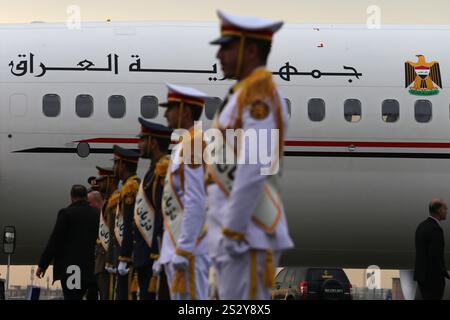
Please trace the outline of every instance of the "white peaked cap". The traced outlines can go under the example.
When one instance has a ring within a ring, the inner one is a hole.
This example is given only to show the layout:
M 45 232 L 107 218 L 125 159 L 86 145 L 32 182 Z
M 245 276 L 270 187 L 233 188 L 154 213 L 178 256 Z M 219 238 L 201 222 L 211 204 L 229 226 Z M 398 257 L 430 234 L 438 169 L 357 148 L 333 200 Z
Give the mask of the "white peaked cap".
M 223 24 L 234 26 L 246 30 L 261 30 L 265 29 L 270 30 L 274 33 L 278 31 L 282 27 L 284 23 L 283 21 L 273 21 L 265 19 L 254 17 L 238 16 L 226 13 L 218 9 L 218 15 L 221 20 Z
M 209 97 L 207 94 L 197 89 L 190 87 L 189 87 L 167 83 L 166 84 L 170 92 L 176 93 L 182 95 L 188 96 L 201 99 L 205 99 Z
M 205 93 L 201 91 L 194 88 L 188 87 L 167 83 L 168 91 L 168 100 L 166 103 L 162 103 L 159 105 L 164 107 L 169 105 L 174 102 L 178 102 L 183 101 L 192 104 L 202 106 L 204 105 L 205 101 L 209 96 Z
M 254 17 L 238 16 L 226 13 L 220 10 L 217 13 L 221 21 L 221 37 L 211 42 L 211 44 L 222 44 L 227 42 L 236 37 L 243 35 L 250 38 L 258 38 L 267 40 L 271 40 L 274 33 L 276 33 L 283 26 L 284 22 L 282 21 L 275 21 Z

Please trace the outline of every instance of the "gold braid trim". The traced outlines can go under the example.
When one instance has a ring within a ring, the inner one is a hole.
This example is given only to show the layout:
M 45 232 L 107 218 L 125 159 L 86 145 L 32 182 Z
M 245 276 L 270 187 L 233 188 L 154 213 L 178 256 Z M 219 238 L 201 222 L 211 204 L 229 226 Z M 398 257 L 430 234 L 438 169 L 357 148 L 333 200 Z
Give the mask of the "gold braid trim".
M 185 279 L 185 274 L 184 270 L 177 270 L 175 273 L 172 283 L 171 289 L 172 293 L 174 293 L 185 294 L 186 290 Z
M 245 239 L 245 234 L 240 233 L 226 228 L 222 229 L 222 234 L 227 237 L 237 241 L 244 241 Z
M 166 176 L 167 172 L 170 162 L 170 157 L 169 155 L 165 155 L 158 161 L 155 167 L 155 172 L 158 177 L 162 177 L 163 178 Z
M 121 193 L 121 197 L 123 198 L 129 196 L 134 196 L 138 193 L 139 187 L 139 183 L 137 179 L 137 176 L 132 176 L 134 177 L 128 178 L 126 182 L 122 189 Z
M 272 73 L 265 68 L 258 68 L 251 73 L 246 79 L 244 79 L 239 87 L 241 90 L 238 99 L 238 108 L 235 123 L 235 128 L 242 128 L 243 124 L 243 117 L 244 109 L 249 106 L 258 101 L 262 101 L 263 102 L 269 100 L 273 106 L 271 111 L 274 112 L 274 118 L 276 125 L 279 130 L 279 158 L 283 157 L 284 143 L 284 129 L 282 105 L 273 79 Z
M 193 256 L 191 252 L 177 248 L 176 250 L 176 254 L 180 256 L 182 256 L 189 259 L 189 258 Z
M 271 73 L 265 68 L 258 68 L 253 72 L 245 79 L 243 81 L 239 95 L 238 100 L 238 105 L 243 107 L 252 103 L 258 100 L 263 100 L 269 97 L 275 100 L 275 91 L 276 87 Z
M 196 300 L 196 292 L 195 287 L 196 289 L 195 282 L 195 257 L 191 252 L 177 248 L 176 250 L 176 254 L 180 256 L 182 256 L 188 259 L 189 263 L 188 267 L 189 277 L 189 287 L 190 299 L 192 300 Z
M 196 294 L 195 275 L 195 256 L 191 255 L 188 259 L 189 259 L 189 264 L 188 268 L 189 274 L 189 282 L 190 296 L 190 300 L 196 300 Z
M 269 288 L 273 288 L 275 285 L 275 267 L 274 260 L 273 251 L 269 249 L 266 252 L 265 266 L 264 273 L 264 287 Z
M 258 68 L 242 81 L 241 90 L 238 97 L 238 107 L 239 111 L 237 117 L 235 125 L 238 128 L 242 128 L 242 120 L 243 114 L 245 107 L 254 104 L 252 103 L 259 100 L 263 101 L 268 98 L 275 102 L 276 94 L 276 87 L 273 81 L 272 74 L 265 68 Z
M 131 286 L 130 291 L 133 293 L 137 293 L 139 290 L 138 273 L 136 272 L 134 272 L 133 277 L 131 282 Z
M 138 178 L 136 175 L 127 179 L 122 189 L 121 193 L 121 197 L 122 205 L 124 204 L 129 206 L 130 205 L 134 205 L 135 200 L 139 189 L 139 183 L 140 183 Z
M 149 256 L 149 258 L 153 260 L 157 260 L 160 256 L 160 255 L 155 253 L 151 253 Z
M 154 275 L 152 275 L 152 276 L 149 283 L 148 290 L 149 293 L 156 293 L 157 289 L 157 285 L 159 277 Z M 149 258 L 155 260 L 159 258 L 159 254 L 151 253 Z
M 108 201 L 107 207 L 110 209 L 111 209 L 117 206 L 119 201 L 120 195 L 120 191 L 118 190 L 116 190 L 110 197 Z
M 152 276 L 150 280 L 150 282 L 148 288 L 148 292 L 151 293 L 156 293 L 157 289 L 157 287 L 158 277 L 156 276 Z
M 132 258 L 130 257 L 119 256 L 118 259 L 118 260 L 122 262 L 126 262 L 128 263 L 132 262 Z
M 115 282 L 114 284 L 115 278 L 115 274 L 111 273 L 109 275 L 109 285 L 108 296 L 108 300 L 114 300 L 114 292 Z
M 257 254 L 256 250 L 252 249 L 251 251 L 250 249 L 250 278 L 249 299 L 252 300 L 256 300 L 257 294 L 257 285 L 258 281 L 257 268 Z
M 128 290 L 128 300 L 133 300 L 133 295 L 131 290 L 132 288 L 131 284 L 132 284 L 133 277 L 133 273 L 131 267 L 127 276 L 128 278 L 127 292 Z
M 183 163 L 193 168 L 196 168 L 204 164 L 203 157 L 203 153 L 206 147 L 206 143 L 204 140 L 203 131 L 199 130 L 197 131 L 195 127 L 191 127 L 188 133 L 183 136 L 182 143 L 182 149 L 180 155 Z M 190 156 L 190 160 L 184 155 L 187 152 Z

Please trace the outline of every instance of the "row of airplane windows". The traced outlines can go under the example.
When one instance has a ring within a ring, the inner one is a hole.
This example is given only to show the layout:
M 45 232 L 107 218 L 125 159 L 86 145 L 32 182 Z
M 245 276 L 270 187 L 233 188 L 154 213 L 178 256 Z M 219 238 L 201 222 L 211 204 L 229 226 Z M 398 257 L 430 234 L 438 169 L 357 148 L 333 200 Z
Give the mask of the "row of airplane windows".
M 84 94 L 76 96 L 75 105 L 75 112 L 78 117 L 83 118 L 88 118 L 92 116 L 94 109 L 94 100 L 92 96 Z M 394 99 L 387 99 L 382 102 L 381 118 L 384 122 L 391 123 L 396 122 L 400 116 L 400 105 L 398 101 Z M 59 95 L 55 94 L 46 94 L 42 99 L 43 114 L 47 117 L 58 117 L 61 111 L 61 99 Z M 362 105 L 360 100 L 356 99 L 347 99 L 344 103 L 344 119 L 348 122 L 352 123 L 359 122 L 362 117 Z M 126 98 L 121 95 L 113 95 L 108 98 L 108 113 L 111 118 L 118 119 L 123 118 L 126 113 Z M 141 116 L 147 119 L 157 118 L 158 113 L 158 109 L 159 102 L 157 97 L 149 95 L 141 97 L 140 104 L 140 110 Z M 415 102 L 414 107 L 414 112 L 415 120 L 420 123 L 426 123 L 431 121 L 432 117 L 432 104 L 430 100 L 420 99 Z M 325 120 L 326 109 L 326 105 L 324 100 L 320 98 L 313 98 L 308 101 L 308 116 L 311 121 L 318 122 Z M 208 119 L 212 119 L 215 112 L 222 102 L 221 98 L 214 98 L 207 101 L 205 107 L 205 115 Z M 285 99 L 290 117 L 291 111 L 291 103 L 289 99 Z
M 91 95 L 83 94 L 77 96 L 75 100 L 75 112 L 78 117 L 83 118 L 88 118 L 92 116 L 94 111 L 94 99 Z M 140 112 L 141 116 L 147 119 L 152 119 L 158 117 L 159 103 L 157 96 L 146 95 L 141 97 L 140 102 Z M 61 97 L 56 94 L 45 94 L 42 100 L 42 108 L 43 114 L 47 117 L 58 117 L 61 112 Z M 127 105 L 126 98 L 121 95 L 113 95 L 108 98 L 108 113 L 111 118 L 118 119 L 125 117 Z M 218 98 L 214 98 L 207 101 L 205 107 L 205 114 L 208 119 L 212 119 L 217 108 L 222 101 Z

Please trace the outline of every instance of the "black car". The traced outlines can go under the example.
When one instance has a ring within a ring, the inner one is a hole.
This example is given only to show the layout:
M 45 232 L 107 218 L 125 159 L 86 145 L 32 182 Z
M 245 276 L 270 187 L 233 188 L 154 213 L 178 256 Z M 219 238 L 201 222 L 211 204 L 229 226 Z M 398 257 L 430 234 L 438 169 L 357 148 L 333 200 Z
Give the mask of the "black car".
M 338 268 L 312 268 L 288 267 L 282 269 L 277 275 L 275 279 L 275 287 L 273 291 L 273 299 L 283 299 L 292 300 L 296 299 L 303 300 L 352 300 L 351 290 L 352 286 L 347 276 L 343 270 Z

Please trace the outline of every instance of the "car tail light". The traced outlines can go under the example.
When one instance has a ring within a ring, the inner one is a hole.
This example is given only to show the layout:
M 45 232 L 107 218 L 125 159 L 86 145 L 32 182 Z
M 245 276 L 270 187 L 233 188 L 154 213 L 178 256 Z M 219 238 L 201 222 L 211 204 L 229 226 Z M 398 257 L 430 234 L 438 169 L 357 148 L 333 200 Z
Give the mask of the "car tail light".
M 308 281 L 303 281 L 299 283 L 299 288 L 301 296 L 302 295 L 307 295 L 308 293 Z
M 352 285 L 350 282 L 348 285 L 348 289 L 351 290 L 352 289 Z

